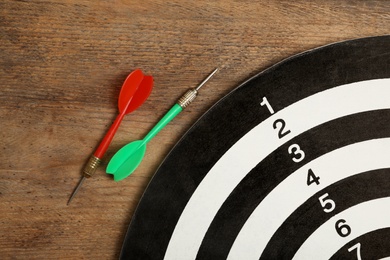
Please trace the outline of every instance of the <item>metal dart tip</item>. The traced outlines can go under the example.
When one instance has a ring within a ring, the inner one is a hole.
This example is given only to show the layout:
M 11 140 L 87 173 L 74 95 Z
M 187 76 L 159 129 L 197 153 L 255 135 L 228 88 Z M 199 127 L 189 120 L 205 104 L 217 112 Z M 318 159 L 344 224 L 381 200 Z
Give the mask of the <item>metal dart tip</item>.
M 67 203 L 68 206 L 72 200 L 75 196 L 80 188 L 82 184 L 86 178 L 84 175 L 80 180 L 78 184 L 74 190 L 72 194 Z
M 216 68 L 213 72 L 209 74 L 209 76 L 202 81 L 195 90 L 198 91 L 211 77 L 220 69 Z

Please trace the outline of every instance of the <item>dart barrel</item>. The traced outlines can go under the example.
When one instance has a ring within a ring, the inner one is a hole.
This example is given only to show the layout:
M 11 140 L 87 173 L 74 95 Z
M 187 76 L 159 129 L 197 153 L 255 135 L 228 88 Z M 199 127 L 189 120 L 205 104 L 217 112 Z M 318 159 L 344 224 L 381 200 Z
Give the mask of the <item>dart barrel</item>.
M 96 171 L 97 167 L 100 165 L 101 161 L 100 159 L 93 155 L 92 155 L 85 166 L 83 170 L 83 175 L 88 178 L 93 176 Z
M 198 91 L 218 70 L 218 68 L 215 68 L 213 72 L 206 77 L 198 86 L 198 87 L 194 89 L 190 89 L 179 99 L 177 103 L 184 109 L 185 108 L 190 104 L 191 104 L 196 97 L 197 97 Z
M 190 104 L 191 104 L 196 97 L 198 92 L 198 91 L 194 89 L 190 89 L 179 99 L 177 103 L 184 109 L 185 108 Z

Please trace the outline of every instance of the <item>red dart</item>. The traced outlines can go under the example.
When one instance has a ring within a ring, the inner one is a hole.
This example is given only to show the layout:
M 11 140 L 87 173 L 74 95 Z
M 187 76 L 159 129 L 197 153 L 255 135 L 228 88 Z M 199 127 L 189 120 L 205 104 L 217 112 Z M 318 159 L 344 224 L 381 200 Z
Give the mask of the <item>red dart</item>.
M 90 158 L 83 170 L 83 175 L 74 191 L 73 192 L 67 204 L 69 204 L 78 191 L 85 179 L 90 177 L 94 174 L 110 144 L 124 116 L 132 112 L 142 105 L 149 96 L 153 87 L 153 77 L 151 76 L 144 75 L 141 70 L 137 69 L 128 75 L 128 76 L 124 82 L 119 95 L 118 103 L 119 115 L 118 115 L 96 150 Z

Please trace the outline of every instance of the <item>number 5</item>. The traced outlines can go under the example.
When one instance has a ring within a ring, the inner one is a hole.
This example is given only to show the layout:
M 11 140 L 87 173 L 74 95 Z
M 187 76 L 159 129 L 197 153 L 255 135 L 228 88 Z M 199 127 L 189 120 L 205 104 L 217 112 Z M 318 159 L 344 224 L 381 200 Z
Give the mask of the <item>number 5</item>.
M 329 195 L 330 194 L 326 193 L 319 198 L 319 199 L 321 206 L 322 206 L 325 213 L 329 213 L 333 211 L 335 209 L 336 205 L 334 201 L 330 199 L 326 199 Z

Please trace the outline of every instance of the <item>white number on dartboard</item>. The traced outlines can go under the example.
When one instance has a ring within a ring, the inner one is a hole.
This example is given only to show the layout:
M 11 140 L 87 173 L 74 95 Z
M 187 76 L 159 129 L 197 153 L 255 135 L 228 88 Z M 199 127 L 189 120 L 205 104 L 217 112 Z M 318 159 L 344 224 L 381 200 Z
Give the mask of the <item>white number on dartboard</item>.
M 335 208 L 336 207 L 336 203 L 332 200 L 326 197 L 330 196 L 328 195 L 330 194 L 326 193 L 320 197 L 319 200 L 322 207 L 325 213 L 328 213 L 332 212 Z
M 278 119 L 274 121 L 273 126 L 274 129 L 278 129 L 278 126 L 280 126 L 278 133 L 278 135 L 279 139 L 280 139 L 292 132 L 289 130 L 285 130 L 286 124 L 286 123 L 283 119 Z
M 361 253 L 361 245 L 362 244 L 358 243 L 348 249 L 349 253 L 350 252 L 356 249 L 357 257 L 358 260 L 362 260 Z
M 341 219 L 335 223 L 335 228 L 339 236 L 340 235 L 342 237 L 346 237 L 351 234 L 351 229 L 346 223 L 345 225 L 346 221 L 347 220 Z
M 295 155 L 294 156 L 292 159 L 293 161 L 297 163 L 302 161 L 305 157 L 305 154 L 303 150 L 301 150 L 300 146 L 297 144 L 292 144 L 288 149 L 289 154 Z
M 274 111 L 272 107 L 268 101 L 266 97 L 263 97 L 262 102 L 261 101 L 260 105 L 263 106 L 265 105 L 271 114 L 274 114 Z

